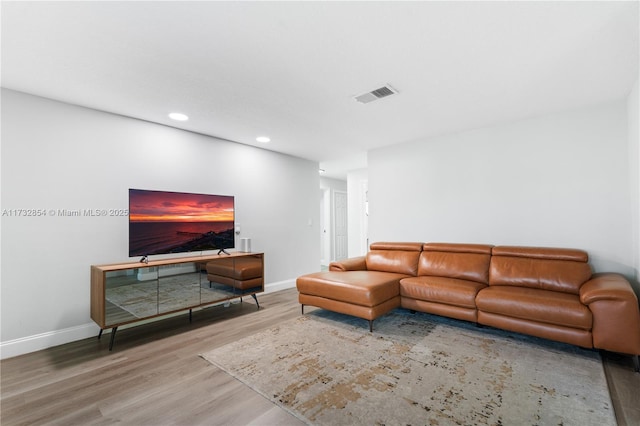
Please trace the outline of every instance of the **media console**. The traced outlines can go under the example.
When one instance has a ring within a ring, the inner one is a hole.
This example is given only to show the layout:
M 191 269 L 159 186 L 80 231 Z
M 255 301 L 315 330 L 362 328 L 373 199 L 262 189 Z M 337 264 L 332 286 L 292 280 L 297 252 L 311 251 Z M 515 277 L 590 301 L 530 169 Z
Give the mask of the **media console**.
M 133 262 L 91 266 L 91 317 L 100 327 L 99 339 L 104 329 L 112 329 L 109 347 L 112 351 L 117 327 L 124 325 L 189 309 L 189 318 L 191 322 L 192 309 L 214 304 L 224 303 L 237 298 L 241 300 L 243 296 L 252 296 L 260 309 L 256 294 L 264 291 L 264 253 L 253 253 L 234 252 L 229 254 L 219 254 L 149 261 L 145 263 Z

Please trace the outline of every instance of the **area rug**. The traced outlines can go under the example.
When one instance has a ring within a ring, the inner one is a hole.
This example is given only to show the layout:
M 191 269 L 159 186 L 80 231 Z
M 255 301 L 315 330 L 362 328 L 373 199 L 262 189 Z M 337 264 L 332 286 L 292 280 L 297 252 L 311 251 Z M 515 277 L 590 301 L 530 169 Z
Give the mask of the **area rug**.
M 615 418 L 601 360 L 597 352 L 491 328 L 478 328 L 469 323 L 400 309 L 375 320 L 373 333 L 369 333 L 367 321 L 322 310 L 316 310 L 274 327 L 202 354 L 203 358 L 225 371 L 308 424 L 331 425 L 616 425 Z

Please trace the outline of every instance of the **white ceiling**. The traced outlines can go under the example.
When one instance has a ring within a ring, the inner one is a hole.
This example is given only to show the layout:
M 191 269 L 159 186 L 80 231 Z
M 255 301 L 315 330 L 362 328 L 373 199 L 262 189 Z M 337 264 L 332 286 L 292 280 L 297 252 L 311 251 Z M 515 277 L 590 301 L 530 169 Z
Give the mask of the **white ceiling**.
M 321 162 L 328 175 L 344 177 L 346 169 L 366 167 L 366 151 L 373 148 L 624 98 L 638 76 L 639 46 L 639 2 L 518 2 L 139 2 L 2 2 L 2 87 L 163 124 Z M 400 94 L 367 104 L 359 104 L 352 97 L 377 88 L 389 82 Z M 172 122 L 166 114 L 177 110 L 190 116 L 189 122 Z M 263 146 L 254 140 L 259 135 L 269 135 L 273 141 Z

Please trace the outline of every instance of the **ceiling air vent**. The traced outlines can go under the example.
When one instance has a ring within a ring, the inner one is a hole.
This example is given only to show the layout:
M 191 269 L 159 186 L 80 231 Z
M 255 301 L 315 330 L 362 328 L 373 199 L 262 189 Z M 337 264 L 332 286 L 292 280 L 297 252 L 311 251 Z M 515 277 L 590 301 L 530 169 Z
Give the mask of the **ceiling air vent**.
M 355 100 L 361 103 L 368 103 L 398 93 L 395 89 L 388 85 L 386 85 L 379 88 L 361 95 L 354 97 Z

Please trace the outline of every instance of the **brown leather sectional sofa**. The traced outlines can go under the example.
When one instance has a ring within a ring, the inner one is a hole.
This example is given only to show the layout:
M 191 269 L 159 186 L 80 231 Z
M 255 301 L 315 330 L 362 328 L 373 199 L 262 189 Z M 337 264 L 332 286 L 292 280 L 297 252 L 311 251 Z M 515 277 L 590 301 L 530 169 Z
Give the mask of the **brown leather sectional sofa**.
M 502 246 L 448 243 L 396 243 L 383 242 L 372 244 L 366 256 L 333 262 L 328 271 L 303 275 L 296 280 L 303 314 L 305 304 L 366 319 L 373 331 L 373 320 L 398 307 L 449 317 L 589 348 L 594 348 L 633 355 L 636 371 L 640 371 L 640 312 L 637 298 L 629 283 L 622 275 L 611 273 L 592 274 L 586 251 L 572 249 Z

